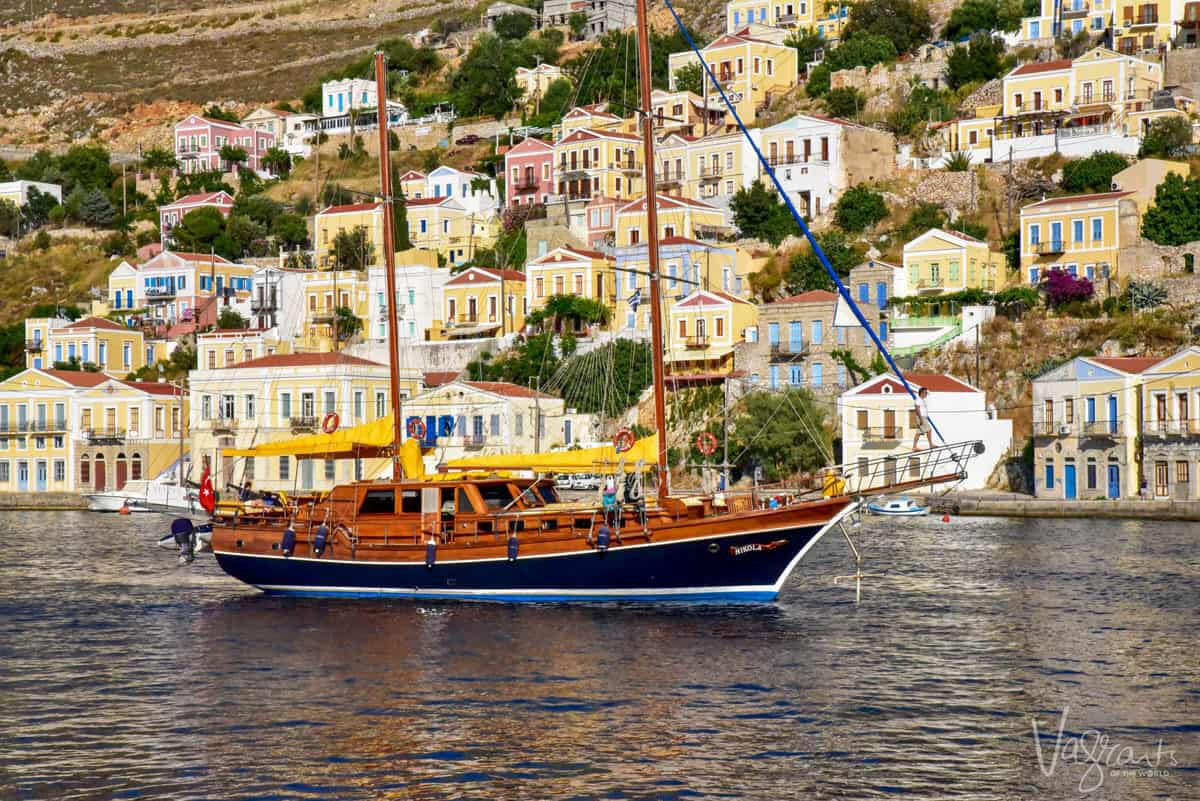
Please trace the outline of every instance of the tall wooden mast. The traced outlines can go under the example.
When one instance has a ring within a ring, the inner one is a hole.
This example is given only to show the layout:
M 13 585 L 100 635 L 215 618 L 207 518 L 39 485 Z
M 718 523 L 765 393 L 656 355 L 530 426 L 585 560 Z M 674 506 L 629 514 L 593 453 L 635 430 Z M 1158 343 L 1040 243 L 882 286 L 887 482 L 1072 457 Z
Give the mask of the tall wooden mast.
M 383 249 L 384 253 L 387 320 L 391 406 L 393 421 L 393 436 L 392 459 L 393 480 L 399 480 L 402 476 L 400 461 L 400 449 L 402 438 L 402 424 L 398 359 L 398 335 L 396 321 L 396 299 L 392 183 L 387 106 L 387 89 L 385 56 L 382 51 L 376 51 L 374 64 L 377 93 L 377 117 L 379 141 L 380 187 L 383 206 Z
M 651 108 L 652 81 L 646 0 L 637 0 L 636 5 L 641 125 L 644 165 L 643 170 L 648 232 L 647 241 L 650 295 L 653 378 L 656 432 L 658 437 L 658 496 L 661 502 L 669 493 L 665 403 L 664 344 L 659 275 L 659 232 L 657 220 L 657 200 L 654 155 L 654 135 Z

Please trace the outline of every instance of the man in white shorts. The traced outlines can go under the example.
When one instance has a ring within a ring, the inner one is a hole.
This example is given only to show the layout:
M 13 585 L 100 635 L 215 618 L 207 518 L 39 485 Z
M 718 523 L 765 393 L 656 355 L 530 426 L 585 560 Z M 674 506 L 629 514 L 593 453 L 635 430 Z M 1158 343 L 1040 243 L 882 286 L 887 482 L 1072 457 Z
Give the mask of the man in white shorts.
M 932 440 L 932 428 L 928 418 L 926 399 L 928 392 L 928 388 L 922 387 L 918 392 L 915 402 L 915 412 L 917 429 L 913 443 L 913 451 L 919 450 L 919 441 L 922 435 L 926 437 L 931 450 L 934 446 Z

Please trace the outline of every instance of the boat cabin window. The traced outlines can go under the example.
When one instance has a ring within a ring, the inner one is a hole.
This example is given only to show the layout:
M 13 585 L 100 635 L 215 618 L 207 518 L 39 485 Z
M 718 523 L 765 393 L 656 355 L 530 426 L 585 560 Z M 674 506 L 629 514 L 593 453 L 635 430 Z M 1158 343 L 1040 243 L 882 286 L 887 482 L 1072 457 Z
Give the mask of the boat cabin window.
M 477 487 L 488 510 L 496 510 L 503 509 L 512 502 L 513 498 L 512 492 L 508 484 L 494 484 L 488 485 L 484 484 Z
M 476 511 L 466 487 L 459 487 L 457 490 L 457 512 L 460 514 L 474 514 Z
M 441 488 L 441 514 L 445 516 L 454 516 L 454 488 Z
M 538 485 L 536 489 L 545 503 L 550 504 L 559 502 L 558 496 L 552 484 L 547 481 Z
M 401 498 L 401 512 L 405 514 L 421 514 L 421 502 L 419 490 L 403 490 Z
M 359 514 L 395 514 L 395 494 L 393 489 L 373 489 L 366 492 L 359 510 Z

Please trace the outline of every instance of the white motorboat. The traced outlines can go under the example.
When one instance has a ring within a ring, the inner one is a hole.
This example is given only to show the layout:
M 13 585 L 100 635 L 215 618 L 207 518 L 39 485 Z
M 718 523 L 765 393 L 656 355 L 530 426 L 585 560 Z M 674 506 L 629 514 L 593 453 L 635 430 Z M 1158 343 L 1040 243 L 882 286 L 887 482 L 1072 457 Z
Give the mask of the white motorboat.
M 188 486 L 181 487 L 173 483 L 145 480 L 128 481 L 123 488 L 87 495 L 89 509 L 93 511 L 118 512 L 124 507 L 131 512 L 179 512 L 191 514 L 199 513 L 200 509 L 197 490 Z
M 889 516 L 920 516 L 929 514 L 929 505 L 922 505 L 907 496 L 902 496 L 895 498 L 879 498 L 867 505 L 867 509 L 873 514 Z

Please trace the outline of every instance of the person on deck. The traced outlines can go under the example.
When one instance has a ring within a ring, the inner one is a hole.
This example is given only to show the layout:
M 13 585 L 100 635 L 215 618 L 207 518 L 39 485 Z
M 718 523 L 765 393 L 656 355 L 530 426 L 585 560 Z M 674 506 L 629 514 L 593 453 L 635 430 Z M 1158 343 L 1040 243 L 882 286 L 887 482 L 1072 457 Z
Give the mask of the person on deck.
M 919 450 L 919 442 L 922 435 L 926 437 L 930 450 L 934 447 L 932 440 L 932 428 L 928 418 L 928 412 L 926 402 L 928 391 L 926 387 L 920 387 L 915 402 L 915 411 L 917 430 L 914 436 L 913 451 Z

